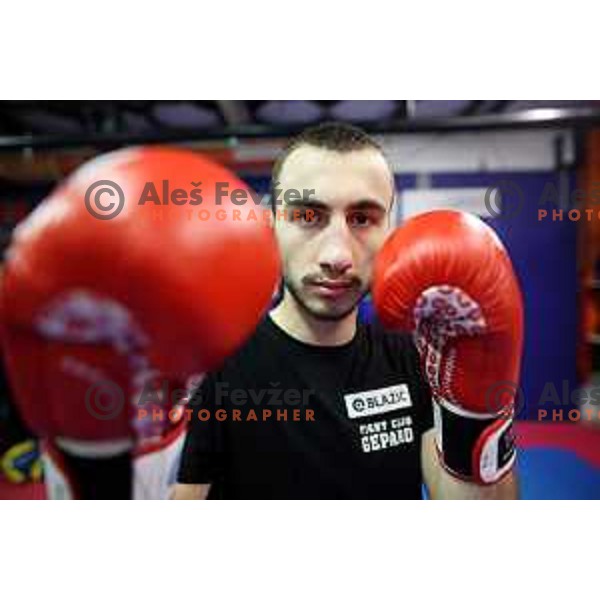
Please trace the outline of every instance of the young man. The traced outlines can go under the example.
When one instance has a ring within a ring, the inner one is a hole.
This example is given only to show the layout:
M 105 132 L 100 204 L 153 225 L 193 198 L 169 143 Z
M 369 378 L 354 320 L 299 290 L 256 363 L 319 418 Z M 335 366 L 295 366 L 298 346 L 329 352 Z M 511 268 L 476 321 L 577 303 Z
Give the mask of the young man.
M 420 499 L 424 482 L 433 497 L 514 497 L 517 491 L 512 473 L 494 485 L 482 486 L 459 479 L 442 470 L 434 445 L 432 407 L 428 385 L 421 376 L 417 351 L 410 335 L 387 332 L 378 323 L 364 324 L 358 321 L 358 305 L 370 289 L 374 260 L 389 233 L 395 194 L 393 175 L 379 145 L 362 130 L 335 122 L 308 129 L 290 144 L 274 167 L 274 227 L 283 266 L 282 299 L 265 317 L 250 340 L 216 372 L 207 375 L 191 400 L 196 411 L 184 447 L 174 499 L 230 498 L 375 498 Z

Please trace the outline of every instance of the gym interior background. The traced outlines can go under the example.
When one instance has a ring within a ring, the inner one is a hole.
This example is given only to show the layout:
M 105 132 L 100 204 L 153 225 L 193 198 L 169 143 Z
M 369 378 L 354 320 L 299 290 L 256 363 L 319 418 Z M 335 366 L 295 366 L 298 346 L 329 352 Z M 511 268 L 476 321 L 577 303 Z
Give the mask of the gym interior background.
M 476 213 L 495 229 L 508 248 L 523 289 L 526 327 L 517 431 L 521 488 L 523 498 L 600 498 L 600 102 L 548 101 L 462 101 L 0 101 L 0 243 L 5 250 L 14 227 L 68 174 L 91 157 L 108 150 L 141 144 L 175 144 L 198 151 L 229 167 L 258 192 L 268 193 L 272 163 L 288 137 L 310 124 L 331 120 L 352 121 L 378 136 L 392 164 L 400 197 L 394 217 L 397 225 L 410 215 L 435 208 L 452 207 Z M 35 444 L 11 404 L 11 390 L 3 375 L 0 403 L 0 498 L 42 498 L 44 493 Z M 361 307 L 361 319 L 372 318 L 368 299 Z

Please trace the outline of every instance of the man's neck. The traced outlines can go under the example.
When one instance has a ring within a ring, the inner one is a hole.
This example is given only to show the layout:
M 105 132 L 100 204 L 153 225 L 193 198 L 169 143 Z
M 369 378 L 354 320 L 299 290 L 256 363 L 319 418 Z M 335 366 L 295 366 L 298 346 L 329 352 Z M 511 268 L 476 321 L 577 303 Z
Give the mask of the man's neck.
M 283 299 L 269 314 L 273 321 L 290 336 L 305 343 L 323 346 L 337 346 L 345 344 L 351 341 L 356 333 L 357 315 L 357 308 L 341 320 L 330 321 L 318 319 L 307 313 L 289 294 L 285 294 Z

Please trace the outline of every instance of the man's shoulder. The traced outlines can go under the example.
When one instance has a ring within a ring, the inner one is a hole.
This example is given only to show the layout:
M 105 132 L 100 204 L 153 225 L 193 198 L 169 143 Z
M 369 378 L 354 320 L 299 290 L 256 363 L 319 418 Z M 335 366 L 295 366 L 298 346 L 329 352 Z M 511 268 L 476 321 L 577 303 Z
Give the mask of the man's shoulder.
M 213 393 L 215 386 L 225 383 L 230 384 L 239 384 L 259 374 L 265 362 L 265 339 L 264 319 L 262 319 L 252 333 L 240 344 L 236 350 L 223 360 L 220 364 L 210 371 L 204 374 L 199 383 L 194 389 L 195 396 Z
M 363 333 L 363 341 L 365 351 L 399 370 L 411 373 L 415 373 L 419 371 L 420 367 L 420 362 L 417 349 L 412 334 L 408 332 L 388 329 L 375 319 L 361 325 Z
M 254 365 L 262 360 L 268 354 L 271 343 L 270 328 L 267 314 L 259 322 L 250 335 L 238 346 L 236 350 L 227 357 L 216 371 L 221 373 L 242 367 L 246 365 Z
M 408 332 L 392 330 L 385 327 L 375 318 L 370 321 L 361 324 L 365 337 L 377 343 L 397 349 L 402 349 L 412 352 L 415 348 L 412 334 Z

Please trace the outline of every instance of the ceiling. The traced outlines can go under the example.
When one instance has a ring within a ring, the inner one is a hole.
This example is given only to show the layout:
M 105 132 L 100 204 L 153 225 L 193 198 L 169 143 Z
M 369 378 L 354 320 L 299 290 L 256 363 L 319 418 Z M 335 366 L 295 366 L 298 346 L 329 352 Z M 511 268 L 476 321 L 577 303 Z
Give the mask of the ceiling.
M 375 123 L 380 127 L 388 123 L 418 119 L 505 114 L 526 109 L 598 106 L 594 101 L 521 101 L 499 100 L 397 101 L 194 101 L 125 101 L 0 101 L 0 138 L 19 136 L 68 136 L 169 134 L 188 130 L 217 132 L 221 129 L 258 125 L 267 126 L 300 126 L 324 120 L 339 120 L 364 124 Z

